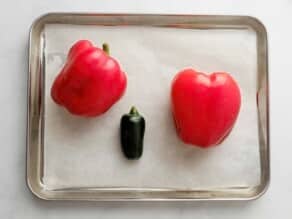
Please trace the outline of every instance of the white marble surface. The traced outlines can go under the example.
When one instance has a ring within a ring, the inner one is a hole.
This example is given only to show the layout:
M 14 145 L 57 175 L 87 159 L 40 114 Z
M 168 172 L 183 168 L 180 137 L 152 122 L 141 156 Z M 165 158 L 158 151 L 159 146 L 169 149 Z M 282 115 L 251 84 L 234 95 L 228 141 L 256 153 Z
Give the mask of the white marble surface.
M 0 25 L 2 29 L 0 36 L 0 56 L 1 76 L 0 85 L 1 89 L 0 98 L 1 105 L 0 112 L 1 129 L 0 136 L 2 140 L 0 159 L 0 186 L 0 218 L 55 218 L 149 218 L 153 215 L 157 218 L 230 218 L 247 218 L 252 219 L 271 218 L 291 218 L 292 214 L 290 195 L 292 195 L 292 163 L 291 154 L 292 136 L 288 125 L 292 122 L 292 102 L 291 79 L 292 59 L 291 54 L 292 46 L 291 42 L 292 36 L 291 22 L 292 18 L 292 1 L 287 0 L 269 1 L 255 1 L 251 0 L 241 1 L 223 0 L 219 2 L 208 0 L 189 1 L 167 0 L 129 1 L 131 0 L 117 1 L 112 0 L 102 1 L 83 0 L 78 1 L 60 0 L 41 1 L 33 0 L 20 1 L 12 0 L 1 2 Z M 26 187 L 25 178 L 26 92 L 27 68 L 27 52 L 28 30 L 33 20 L 40 15 L 52 11 L 79 11 L 104 12 L 169 13 L 208 14 L 236 14 L 256 16 L 266 25 L 269 37 L 271 120 L 271 143 L 272 181 L 268 191 L 261 199 L 251 202 L 222 202 L 212 203 L 208 202 L 200 203 L 175 202 L 161 203 L 117 203 L 55 202 L 42 201 L 34 197 Z

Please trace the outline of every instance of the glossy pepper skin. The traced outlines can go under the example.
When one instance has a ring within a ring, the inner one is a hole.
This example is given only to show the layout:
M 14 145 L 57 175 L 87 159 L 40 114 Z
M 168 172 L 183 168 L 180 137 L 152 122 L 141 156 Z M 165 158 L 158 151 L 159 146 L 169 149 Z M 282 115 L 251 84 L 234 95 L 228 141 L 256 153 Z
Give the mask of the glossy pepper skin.
M 124 154 L 127 158 L 132 160 L 134 159 L 138 159 L 142 156 L 143 150 L 143 143 L 145 128 L 145 120 L 138 112 L 135 107 L 132 107 L 129 113 L 122 116 L 120 125 L 122 150 Z
M 125 74 L 121 69 L 118 62 L 107 54 L 108 47 L 105 45 L 103 50 L 93 46 L 92 42 L 85 40 L 80 40 L 73 45 L 68 54 L 66 63 L 54 82 L 51 89 L 51 96 L 56 103 L 64 107 L 71 113 L 79 116 L 92 117 L 97 116 L 105 112 L 115 103 L 121 98 L 125 91 L 127 83 L 127 79 Z
M 204 148 L 220 144 L 228 135 L 232 129 L 239 113 L 241 102 L 240 90 L 235 80 L 228 73 L 222 72 L 216 72 L 209 75 L 198 72 L 192 69 L 185 69 L 176 75 L 172 83 L 171 94 L 173 115 L 178 135 L 185 143 L 195 145 Z

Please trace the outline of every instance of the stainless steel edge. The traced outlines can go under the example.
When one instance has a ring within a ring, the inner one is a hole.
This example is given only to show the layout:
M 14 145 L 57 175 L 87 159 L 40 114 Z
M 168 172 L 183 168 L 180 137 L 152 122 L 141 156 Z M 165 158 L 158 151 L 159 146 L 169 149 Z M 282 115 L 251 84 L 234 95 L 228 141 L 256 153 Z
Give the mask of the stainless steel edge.
M 35 136 L 35 132 L 39 133 L 38 125 L 39 109 L 34 109 L 34 102 L 38 93 L 33 92 L 36 87 L 32 79 L 36 76 L 39 67 L 36 62 L 37 60 L 35 57 L 37 52 L 39 48 L 34 48 L 32 43 L 35 39 L 39 32 L 43 31 L 38 27 L 44 25 L 43 16 L 35 20 L 31 26 L 29 34 L 29 56 L 28 75 L 28 79 L 27 96 L 28 94 L 27 103 L 27 160 L 26 164 L 27 168 L 26 181 L 28 187 L 35 196 L 42 199 L 46 199 L 45 190 L 45 186 L 41 183 L 40 176 L 40 171 L 38 167 L 40 166 L 39 148 L 38 141 L 40 140 L 38 135 Z M 35 141 L 37 141 L 35 146 Z M 39 38 L 36 39 L 39 40 Z M 34 114 L 37 113 L 37 115 Z

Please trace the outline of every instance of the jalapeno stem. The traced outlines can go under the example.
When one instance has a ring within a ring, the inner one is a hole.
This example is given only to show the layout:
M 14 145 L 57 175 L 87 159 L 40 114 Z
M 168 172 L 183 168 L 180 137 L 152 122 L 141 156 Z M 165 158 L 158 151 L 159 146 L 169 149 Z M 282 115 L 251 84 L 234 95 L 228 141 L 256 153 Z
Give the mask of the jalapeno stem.
M 131 115 L 139 115 L 139 113 L 135 106 L 132 106 L 129 113 Z
M 102 46 L 103 51 L 104 51 L 108 56 L 110 52 L 109 45 L 107 43 L 103 43 Z

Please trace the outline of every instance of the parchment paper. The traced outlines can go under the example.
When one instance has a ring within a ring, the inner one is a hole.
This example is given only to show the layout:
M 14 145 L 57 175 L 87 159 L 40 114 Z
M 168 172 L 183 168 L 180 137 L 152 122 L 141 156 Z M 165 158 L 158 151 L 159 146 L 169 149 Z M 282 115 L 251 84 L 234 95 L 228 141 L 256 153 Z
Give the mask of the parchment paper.
M 46 86 L 45 104 L 44 183 L 51 188 L 82 186 L 117 186 L 198 189 L 218 188 L 236 186 L 247 186 L 258 185 L 260 178 L 259 147 L 258 140 L 256 104 L 256 82 L 257 78 L 256 39 L 255 33 L 251 30 L 199 30 L 144 27 L 109 27 L 58 25 L 45 26 L 45 52 L 46 66 L 45 70 Z M 234 128 L 229 137 L 219 146 L 208 149 L 202 149 L 186 145 L 177 137 L 170 110 L 170 88 L 171 80 L 178 71 L 187 67 L 192 67 L 203 72 L 226 71 L 232 74 L 241 87 L 242 99 L 242 105 L 238 119 Z M 104 41 L 110 44 L 111 53 L 120 63 L 128 78 L 128 86 L 125 96 L 105 114 L 97 118 L 81 118 L 71 115 L 64 109 L 56 105 L 50 97 L 50 89 L 53 81 L 65 62 L 67 52 L 74 42 L 80 39 L 89 39 L 100 47 Z M 119 125 L 122 114 L 127 113 L 134 104 L 147 121 L 144 145 L 144 153 L 141 159 L 137 161 L 129 161 L 122 155 L 119 139 Z

